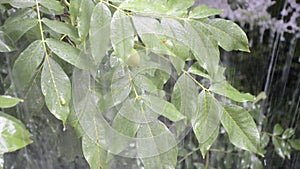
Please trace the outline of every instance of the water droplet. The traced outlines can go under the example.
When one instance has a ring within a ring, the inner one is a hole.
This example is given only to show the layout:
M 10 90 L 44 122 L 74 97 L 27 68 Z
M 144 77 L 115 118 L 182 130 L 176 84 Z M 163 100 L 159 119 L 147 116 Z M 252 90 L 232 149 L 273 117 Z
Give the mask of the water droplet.
M 61 97 L 60 99 L 60 103 L 61 105 L 65 105 L 66 104 L 66 100 L 65 99 Z

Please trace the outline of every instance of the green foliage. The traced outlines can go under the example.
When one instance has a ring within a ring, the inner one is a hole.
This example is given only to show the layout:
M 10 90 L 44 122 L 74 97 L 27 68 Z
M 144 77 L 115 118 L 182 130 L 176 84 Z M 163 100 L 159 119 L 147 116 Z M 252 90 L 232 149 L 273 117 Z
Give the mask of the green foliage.
M 15 89 L 25 101 L 31 99 L 26 96 L 34 87 L 41 91 L 48 110 L 65 125 L 73 125 L 82 137 L 83 153 L 91 168 L 109 168 L 112 160 L 116 155 L 139 158 L 145 169 L 160 168 L 175 168 L 178 155 L 178 142 L 185 136 L 183 131 L 191 125 L 201 152 L 204 158 L 220 133 L 221 125 L 227 132 L 230 142 L 237 147 L 263 156 L 260 146 L 260 136 L 256 124 L 248 111 L 239 106 L 240 102 L 254 102 L 254 96 L 248 93 L 241 93 L 227 82 L 223 74 L 226 69 L 219 65 L 219 46 L 228 51 L 237 50 L 249 52 L 247 37 L 240 27 L 233 22 L 221 19 L 209 19 L 222 11 L 203 6 L 193 9 L 188 14 L 188 8 L 193 4 L 192 0 L 181 2 L 173 0 L 151 1 L 146 0 L 110 1 L 74 0 L 70 2 L 26 0 L 28 1 L 8 0 L 1 2 L 9 8 L 16 7 L 16 12 L 9 17 L 0 29 L 0 52 L 11 52 L 16 50 L 15 44 L 25 39 L 30 43 L 18 56 L 14 63 L 12 74 L 13 78 L 11 89 Z M 286 140 L 293 135 L 294 130 L 280 131 L 275 132 Z M 10 98 L 7 102 L 0 102 L 2 107 L 15 105 L 22 100 Z M 33 30 L 39 30 L 34 37 L 39 37 L 33 40 L 25 37 Z M 292 147 L 299 148 L 299 140 L 289 140 Z M 22 137 L 25 141 L 18 148 L 30 143 L 27 134 Z M 279 140 L 273 139 L 274 145 L 281 145 Z M 223 103 L 225 96 L 229 104 Z M 69 13 L 69 17 L 64 17 L 64 13 Z M 175 85 L 168 84 L 173 80 Z M 204 84 L 203 79 L 210 82 Z M 173 94 L 168 95 L 167 90 Z

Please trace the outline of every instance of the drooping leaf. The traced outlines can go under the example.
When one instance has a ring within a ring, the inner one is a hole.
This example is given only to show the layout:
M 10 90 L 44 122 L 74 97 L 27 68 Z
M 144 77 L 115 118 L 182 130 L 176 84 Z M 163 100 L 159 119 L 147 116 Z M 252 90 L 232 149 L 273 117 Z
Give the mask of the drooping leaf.
M 59 1 L 55 0 L 50 0 L 44 1 L 46 0 L 41 0 L 39 3 L 44 7 L 50 11 L 51 13 L 53 10 L 53 14 L 59 15 L 64 13 L 64 6 L 62 6 L 62 5 Z
M 12 97 L 8 95 L 0 95 L 0 108 L 8 108 L 12 107 L 16 105 L 20 102 L 23 102 L 23 100 L 18 98 Z
M 54 20 L 50 20 L 46 18 L 43 18 L 42 20 L 44 24 L 48 26 L 51 29 L 56 32 L 61 34 L 68 35 L 72 40 L 76 40 L 78 41 L 79 39 L 77 31 L 77 29 L 73 26 L 69 24 L 62 22 Z
M 250 52 L 248 44 L 248 40 L 246 35 L 244 31 L 236 24 L 232 21 L 218 18 L 214 19 L 211 19 L 204 22 L 201 25 L 206 29 L 213 35 L 212 37 L 217 40 L 219 45 L 224 49 L 228 51 L 234 50 L 238 50 L 248 52 Z M 203 22 L 198 22 L 201 23 Z
M 8 1 L 13 7 L 20 8 L 24 8 L 34 6 L 36 4 L 35 0 L 10 0 Z
M 131 23 L 130 17 L 128 16 L 123 12 L 119 10 L 117 10 L 114 14 L 112 19 L 110 29 L 111 27 L 111 36 L 110 34 L 112 45 L 117 56 L 125 61 L 126 57 L 128 57 L 130 54 L 133 48 L 134 42 L 134 29 Z
M 107 150 L 109 142 L 107 139 L 109 139 L 106 133 L 109 126 L 102 115 L 97 105 L 101 102 L 100 98 L 96 96 L 95 92 L 93 91 L 94 87 L 92 82 L 90 73 L 86 70 L 74 69 L 72 80 L 72 99 L 75 112 L 77 118 L 82 129 L 88 138 L 94 143 L 100 146 L 102 149 Z
M 199 19 L 202 18 L 206 18 L 210 16 L 222 14 L 223 12 L 223 10 L 214 9 L 209 7 L 205 5 L 201 5 L 199 6 L 198 6 L 190 11 L 189 16 L 191 18 Z
M 94 9 L 91 18 L 90 28 L 89 32 L 91 48 L 91 52 L 95 63 L 97 64 L 101 61 L 105 54 L 107 49 L 110 42 L 110 29 L 111 17 L 111 13 L 108 7 L 102 3 L 98 3 Z
M 45 97 L 45 101 L 47 106 L 49 110 L 53 115 L 64 123 L 65 123 L 70 112 L 69 108 L 69 104 L 71 96 L 71 86 L 70 81 L 68 77 L 58 63 L 56 63 L 53 59 L 48 56 L 45 59 L 41 76 L 41 86 L 42 92 Z
M 22 122 L 17 119 L 14 117 L 4 113 L 0 111 L 0 122 L 1 120 L 0 127 L 0 134 L 1 132 L 0 139 L 0 143 L 1 141 L 0 148 L 0 154 L 3 154 L 7 152 L 12 152 L 25 146 L 33 142 L 30 138 L 31 135 L 26 129 Z
M 235 101 L 240 102 L 250 101 L 253 102 L 254 100 L 254 96 L 248 93 L 241 93 L 227 82 L 228 81 L 223 81 L 221 82 L 213 83 L 210 87 L 209 89 L 213 92 L 224 96 L 229 98 Z
M 78 21 L 78 26 L 77 24 L 79 36 L 81 38 L 84 42 L 89 32 L 90 27 L 90 23 L 93 10 L 95 6 L 93 0 L 82 0 L 79 8 Z
M 203 158 L 205 158 L 206 153 L 207 153 L 214 142 L 217 138 L 219 134 L 219 124 L 218 126 L 210 137 L 204 142 L 200 144 L 199 145 L 201 153 Z
M 146 169 L 166 169 L 166 168 L 170 169 L 175 167 L 177 161 L 177 157 L 178 151 L 176 145 L 176 140 L 172 134 L 164 124 L 158 121 L 154 121 L 154 122 L 141 125 L 138 131 L 137 136 L 137 155 L 141 160 L 145 168 Z
M 231 143 L 240 148 L 260 155 L 263 156 L 260 151 L 260 138 L 258 130 L 254 121 L 250 114 L 245 110 L 241 107 L 235 105 L 232 105 L 228 106 L 224 106 L 224 111 L 221 122 L 225 129 L 228 134 Z
M 0 52 L 11 52 L 17 49 L 16 48 L 14 45 L 12 40 L 2 31 L 0 31 Z
M 93 169 L 109 169 L 109 164 L 107 160 L 107 152 L 98 144 L 94 142 L 87 136 L 83 136 L 82 139 L 82 150 L 85 158 L 89 164 L 90 168 Z
M 50 38 L 46 39 L 47 46 L 58 56 L 62 59 L 71 64 L 81 69 L 90 70 L 94 69 L 95 66 L 93 64 L 89 57 L 88 57 L 82 52 L 79 49 L 75 48 L 68 44 L 67 43 L 56 40 L 56 39 L 55 39 Z
M 24 19 L 17 20 L 13 22 L 10 22 L 5 24 L 1 27 L 4 32 L 13 40 L 11 41 L 16 41 L 22 37 L 25 33 L 34 27 L 38 24 L 38 20 L 36 19 L 25 18 L 27 19 L 22 18 Z
M 200 145 L 204 143 L 210 139 L 220 124 L 221 117 L 223 112 L 221 107 L 218 102 L 211 94 L 207 93 L 203 91 L 199 94 L 198 101 L 197 115 L 191 120 L 194 132 Z
M 149 95 L 143 95 L 142 98 L 147 106 L 153 111 L 158 114 L 163 116 L 174 122 L 176 122 L 185 118 L 186 118 L 182 113 L 178 111 L 174 105 L 158 97 Z
M 182 74 L 179 78 L 175 84 L 172 94 L 172 102 L 178 110 L 180 110 L 181 113 L 187 117 L 188 121 L 195 117 L 197 108 L 198 101 L 198 90 L 195 84 L 186 74 Z
M 217 75 L 219 60 L 219 55 L 220 55 L 218 47 L 215 41 L 208 36 L 206 32 L 205 32 L 199 28 L 199 23 L 195 21 L 191 21 L 189 22 L 185 22 L 184 26 L 188 34 L 187 33 L 186 40 L 187 44 L 193 53 L 195 57 L 201 66 L 208 72 L 210 76 L 215 76 L 216 73 Z
M 44 57 L 44 51 L 42 43 L 40 40 L 38 40 L 33 42 L 19 55 L 19 56 L 15 62 L 13 68 L 12 73 L 14 81 L 14 84 L 17 88 L 17 90 L 22 91 L 26 86 L 27 88 L 35 73 L 38 67 L 41 63 Z

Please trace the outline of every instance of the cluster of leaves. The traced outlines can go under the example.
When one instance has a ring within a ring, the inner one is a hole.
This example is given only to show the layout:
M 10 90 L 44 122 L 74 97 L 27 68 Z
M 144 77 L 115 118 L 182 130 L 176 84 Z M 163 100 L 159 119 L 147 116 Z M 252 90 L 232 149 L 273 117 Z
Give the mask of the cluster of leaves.
M 181 2 L 170 0 L 150 1 L 146 0 L 108 1 L 74 0 L 69 2 L 52 0 L 45 1 L 33 0 L 3 0 L 0 7 L 3 11 L 14 11 L 0 28 L 0 52 L 13 52 L 18 50 L 17 42 L 24 38 L 29 42 L 28 46 L 19 54 L 14 63 L 11 75 L 13 79 L 8 91 L 16 91 L 17 95 L 26 102 L 32 91 L 42 94 L 44 99 L 40 103 L 40 108 L 45 104 L 50 112 L 65 125 L 72 125 L 82 138 L 83 153 L 91 168 L 108 168 L 115 155 L 138 158 L 145 168 L 174 168 L 177 162 L 178 150 L 177 144 L 185 135 L 185 129 L 190 125 L 197 139 L 203 157 L 207 153 L 219 134 L 220 126 L 224 127 L 232 144 L 242 149 L 261 155 L 259 132 L 253 119 L 247 111 L 237 104 L 243 102 L 254 101 L 253 95 L 241 93 L 228 83 L 223 75 L 225 68 L 219 65 L 219 46 L 227 51 L 236 50 L 249 52 L 247 37 L 240 27 L 231 21 L 220 19 L 209 19 L 209 16 L 221 14 L 222 11 L 201 6 L 188 12 L 187 9 L 193 4 L 192 0 Z M 170 93 L 166 93 L 165 86 L 171 89 Z M 168 86 L 170 81 L 175 81 L 175 85 Z M 36 104 L 29 102 L 25 104 Z
M 280 157 L 284 159 L 286 158 L 290 159 L 291 157 L 291 152 L 292 148 L 296 150 L 300 150 L 300 140 L 298 139 L 292 139 L 292 137 L 295 133 L 295 129 L 294 128 L 290 128 L 284 129 L 283 128 L 280 124 L 276 124 L 273 129 L 273 133 L 264 133 L 262 136 L 262 148 L 266 147 L 269 144 L 270 140 L 270 136 L 272 140 L 272 144 L 274 147 L 275 151 Z

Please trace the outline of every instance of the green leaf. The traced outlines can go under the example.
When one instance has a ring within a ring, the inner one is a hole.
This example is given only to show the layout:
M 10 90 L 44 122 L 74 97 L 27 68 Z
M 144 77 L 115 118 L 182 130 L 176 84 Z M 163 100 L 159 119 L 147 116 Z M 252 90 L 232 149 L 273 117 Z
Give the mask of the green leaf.
M 110 152 L 115 153 L 113 154 L 118 154 L 124 150 L 126 150 L 124 149 L 131 146 L 129 145 L 135 144 L 135 142 L 134 138 L 139 127 L 139 124 L 133 119 L 127 117 L 129 117 L 133 114 L 137 115 L 138 113 L 140 116 L 141 111 L 139 109 L 129 108 L 132 105 L 124 104 L 120 110 L 113 120 L 112 125 L 113 128 L 117 134 L 115 134 L 115 138 L 114 139 L 110 139 L 110 146 L 109 148 Z M 132 111 L 126 111 L 128 110 L 134 110 Z
M 63 14 L 64 12 L 64 6 L 62 6 L 62 5 L 59 1 L 55 0 L 50 0 L 44 1 L 46 0 L 41 0 L 39 3 L 44 7 L 52 12 L 53 10 L 53 14 L 58 15 Z
M 16 86 L 19 91 L 21 91 L 29 85 L 36 72 L 38 67 L 41 63 L 44 57 L 44 51 L 42 43 L 40 40 L 38 40 L 33 42 L 19 55 L 19 56 L 16 60 L 13 67 L 12 73 L 14 81 L 14 85 Z
M 115 106 L 123 102 L 129 95 L 132 87 L 128 76 L 124 69 L 120 66 L 115 69 L 112 79 L 111 90 L 110 96 L 112 97 L 113 105 Z
M 229 98 L 235 101 L 240 102 L 250 101 L 253 102 L 255 97 L 248 93 L 241 93 L 236 89 L 230 85 L 227 81 L 223 81 L 221 82 L 213 83 L 209 89 L 213 92 Z
M 12 152 L 23 147 L 24 147 L 32 142 L 31 138 L 30 140 L 31 135 L 26 129 L 22 122 L 17 119 L 14 117 L 4 113 L 0 111 L 0 122 L 1 120 L 0 127 L 0 134 L 1 132 L 0 139 L 0 143 L 1 141 L 0 148 L 0 154 L 3 154 L 7 152 Z
M 93 10 L 95 6 L 93 0 L 82 0 L 79 8 L 78 25 L 77 24 L 79 36 L 81 39 L 81 40 L 85 41 L 85 39 L 87 36 L 89 32 L 90 27 L 90 23 Z
M 148 14 L 155 15 L 169 15 L 182 16 L 186 15 L 186 9 L 193 4 L 193 0 L 188 0 L 182 1 L 179 3 L 175 0 L 163 0 L 159 1 L 141 0 L 135 0 L 133 1 L 125 1 L 121 3 L 120 8 L 132 11 L 133 12 L 145 14 L 150 15 Z
M 210 148 L 217 138 L 219 134 L 219 124 L 218 126 L 209 138 L 204 142 L 200 144 L 199 145 L 201 153 L 203 158 L 205 158 L 207 151 L 209 151 Z
M 82 149 L 84 156 L 88 163 L 90 167 L 90 169 L 109 169 L 109 165 L 107 161 L 107 152 L 101 147 L 96 143 L 91 140 L 88 136 L 83 136 L 82 139 Z
M 35 0 L 9 0 L 8 2 L 14 7 L 18 8 L 22 8 L 31 7 L 35 5 L 36 4 Z
M 201 77 L 208 78 L 206 79 L 212 80 L 212 78 L 206 73 L 205 73 L 198 68 L 197 67 L 195 64 L 191 66 L 188 71 L 189 72 L 193 74 L 197 75 Z
M 199 22 L 206 29 L 213 35 L 212 37 L 218 41 L 218 45 L 222 46 L 221 47 L 227 51 L 236 50 L 244 51 L 246 52 L 250 52 L 248 44 L 248 40 L 246 35 L 244 31 L 236 24 L 232 21 L 218 18 L 214 19 L 211 19 L 204 22 Z
M 73 104 L 76 116 L 82 129 L 88 138 L 94 143 L 100 146 L 102 149 L 107 150 L 109 142 L 111 142 L 110 137 L 106 137 L 108 133 L 114 134 L 113 130 L 108 131 L 109 127 L 110 127 L 105 120 L 99 110 L 98 106 L 99 102 L 103 102 L 103 100 L 94 93 L 94 88 L 91 77 L 90 73 L 86 70 L 74 69 L 72 80 L 72 96 Z
M 193 118 L 195 117 L 197 109 L 198 99 L 198 90 L 195 84 L 186 74 L 182 74 L 178 79 L 175 84 L 172 94 L 172 102 L 178 110 L 180 110 L 181 113 L 187 117 L 188 122 Z
M 240 148 L 260 155 L 263 156 L 260 151 L 260 138 L 258 130 L 254 121 L 250 114 L 245 110 L 241 107 L 235 105 L 232 105 L 228 106 L 224 106 L 224 111 L 221 122 L 225 129 L 228 134 L 231 143 Z
M 172 134 L 164 124 L 156 120 L 155 122 L 144 124 L 139 128 L 137 135 L 137 155 L 141 160 L 145 168 L 146 169 L 170 169 L 175 167 L 177 160 L 177 156 L 178 152 L 175 139 Z
M 79 49 L 75 48 L 68 44 L 67 43 L 56 40 L 56 39 L 49 38 L 47 39 L 46 40 L 47 46 L 58 56 L 62 59 L 71 64 L 81 69 L 90 70 L 94 69 L 95 67 L 89 57 L 88 57 L 82 52 Z
M 281 125 L 277 123 L 274 127 L 273 130 L 273 134 L 274 136 L 278 136 L 282 134 L 284 131 L 284 130 Z
M 219 15 L 223 13 L 223 10 L 214 9 L 209 7 L 205 5 L 201 5 L 191 10 L 190 14 L 189 12 L 189 17 L 192 18 L 198 19 L 202 18 L 206 18 L 210 16 L 217 15 Z
M 128 57 L 130 54 L 133 48 L 134 42 L 134 29 L 131 23 L 130 17 L 126 15 L 126 14 L 119 10 L 117 10 L 114 14 L 111 23 L 111 39 L 112 45 L 117 56 L 125 61 L 126 57 Z
M 136 75 L 133 80 L 134 84 L 139 88 L 144 91 L 146 91 L 152 93 L 156 91 L 157 89 L 157 87 L 155 85 L 150 79 L 143 75 Z
M 42 20 L 44 24 L 54 31 L 61 34 L 68 35 L 72 40 L 76 40 L 79 41 L 78 32 L 77 34 L 77 29 L 73 26 L 69 24 L 62 22 L 54 20 L 50 20 L 46 18 L 43 18 Z
M 95 63 L 98 64 L 102 59 L 105 55 L 107 50 L 110 43 L 110 29 L 111 17 L 111 13 L 108 7 L 102 3 L 98 3 L 94 9 L 91 18 L 91 23 L 89 32 L 91 48 L 91 52 Z
M 206 70 L 207 70 L 210 76 L 215 76 L 215 74 L 217 74 L 219 66 L 219 55 L 220 55 L 218 47 L 215 41 L 207 35 L 207 33 L 201 29 L 200 30 L 201 26 L 200 23 L 195 21 L 189 21 L 191 22 L 186 21 L 184 26 L 187 32 L 188 32 L 188 36 L 186 36 L 186 40 L 187 44 L 193 53 L 195 57 L 201 66 Z
M 261 148 L 263 148 L 267 147 L 267 146 L 269 143 L 270 139 L 269 135 L 268 135 L 264 133 L 261 137 Z
M 295 129 L 291 128 L 288 128 L 283 132 L 282 137 L 284 139 L 288 139 L 292 137 L 295 133 Z
M 6 95 L 0 95 L 0 108 L 8 108 L 13 107 L 19 103 L 19 102 L 23 102 L 23 100 L 18 98 L 16 98 Z
M 71 96 L 71 86 L 70 81 L 68 77 L 58 63 L 57 63 L 51 58 L 47 56 L 45 59 L 43 68 L 41 76 L 41 86 L 42 92 L 45 97 L 45 101 L 48 108 L 51 113 L 57 118 L 65 123 L 70 112 L 69 108 L 69 104 Z
M 206 142 L 211 138 L 215 131 L 218 127 L 219 126 L 223 111 L 217 100 L 210 94 L 204 91 L 203 91 L 199 94 L 198 101 L 197 115 L 191 120 L 193 129 L 194 132 L 200 145 Z
M 174 122 L 176 122 L 185 118 L 187 118 L 179 112 L 174 105 L 158 97 L 149 95 L 143 95 L 142 98 L 147 106 L 153 111 L 158 114 L 163 116 Z
M 0 52 L 11 52 L 16 50 L 16 48 L 13 43 L 15 43 L 2 31 L 0 31 Z
M 276 137 L 272 137 L 272 141 L 274 146 L 275 151 L 281 158 L 285 159 L 285 157 L 289 157 L 287 158 L 290 159 L 291 148 L 289 144 L 286 141 Z
M 293 148 L 298 151 L 300 150 L 300 139 L 296 139 L 292 140 L 288 140 L 288 141 L 292 148 Z
M 161 25 L 167 37 L 170 37 L 170 39 L 164 40 L 164 42 L 163 44 L 167 46 L 171 52 L 175 54 L 176 58 L 179 58 L 184 61 L 191 58 L 190 50 L 187 44 L 186 37 L 188 34 L 182 24 L 177 20 L 169 18 L 162 18 L 161 21 Z M 178 67 L 176 70 L 179 72 L 183 69 L 179 71 Z M 171 57 L 170 59 L 174 58 L 175 57 Z
M 159 22 L 154 18 L 149 17 L 134 16 L 132 19 L 136 30 L 138 34 L 141 38 L 147 49 L 149 49 L 155 53 L 158 54 L 164 54 L 173 55 L 163 42 L 168 39 L 166 39 L 164 31 Z
M 69 9 L 71 21 L 73 26 L 77 25 L 78 21 L 79 10 L 81 3 L 82 0 L 72 0 L 71 2 L 70 0 L 70 5 Z
M 37 19 L 33 19 L 27 18 L 26 19 L 22 18 L 23 19 L 17 20 L 13 22 L 6 23 L 1 27 L 4 32 L 13 40 L 11 41 L 16 41 L 21 38 L 24 34 L 32 28 L 36 26 L 38 24 L 38 20 Z

